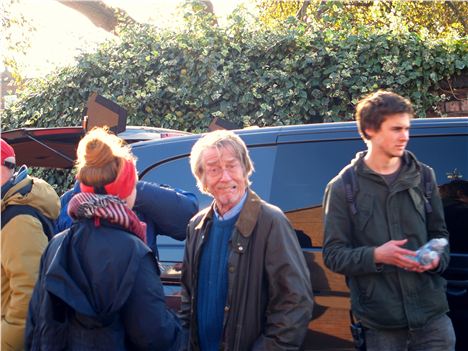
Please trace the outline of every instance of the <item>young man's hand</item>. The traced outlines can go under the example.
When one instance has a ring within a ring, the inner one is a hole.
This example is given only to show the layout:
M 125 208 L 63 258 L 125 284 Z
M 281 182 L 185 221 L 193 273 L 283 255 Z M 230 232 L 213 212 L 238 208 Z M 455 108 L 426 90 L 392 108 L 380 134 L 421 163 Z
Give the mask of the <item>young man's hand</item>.
M 411 250 L 406 249 L 401 247 L 407 243 L 407 239 L 403 240 L 392 240 L 387 242 L 379 247 L 375 248 L 374 253 L 374 262 L 377 264 L 384 264 L 393 265 L 401 268 L 406 270 L 417 271 L 423 271 L 422 268 L 428 266 L 422 266 L 417 262 L 407 256 L 417 256 L 416 252 Z

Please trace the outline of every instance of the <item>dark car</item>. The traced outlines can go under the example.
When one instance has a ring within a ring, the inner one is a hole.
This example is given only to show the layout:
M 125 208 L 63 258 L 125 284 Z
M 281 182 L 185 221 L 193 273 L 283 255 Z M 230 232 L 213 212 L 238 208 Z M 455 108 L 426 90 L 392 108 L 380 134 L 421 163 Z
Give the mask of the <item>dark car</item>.
M 322 259 L 323 229 L 321 202 L 326 184 L 365 146 L 358 133 L 354 122 L 345 122 L 250 129 L 236 131 L 246 143 L 255 166 L 255 171 L 251 178 L 253 190 L 266 200 L 278 206 L 285 212 L 295 229 L 310 270 L 315 302 L 314 315 L 304 345 L 305 350 L 353 350 L 349 325 L 349 292 L 343 276 L 332 272 L 325 267 Z M 411 140 L 407 148 L 416 154 L 419 160 L 433 166 L 439 184 L 447 183 L 453 178 L 468 178 L 468 118 L 413 119 L 411 130 Z M 200 135 L 190 135 L 173 138 L 132 143 L 133 152 L 138 157 L 137 166 L 141 179 L 170 185 L 197 194 L 201 208 L 208 206 L 212 199 L 200 193 L 190 170 L 189 159 L 191 148 Z M 451 309 L 450 315 L 454 323 L 457 335 L 457 350 L 468 350 L 468 340 L 463 328 L 468 322 L 468 253 L 451 246 L 451 263 L 445 274 L 448 283 L 447 293 Z M 162 236 L 158 242 L 161 260 L 168 267 L 163 275 L 168 300 L 177 306 L 179 289 L 179 271 L 171 266 L 183 260 L 183 243 Z

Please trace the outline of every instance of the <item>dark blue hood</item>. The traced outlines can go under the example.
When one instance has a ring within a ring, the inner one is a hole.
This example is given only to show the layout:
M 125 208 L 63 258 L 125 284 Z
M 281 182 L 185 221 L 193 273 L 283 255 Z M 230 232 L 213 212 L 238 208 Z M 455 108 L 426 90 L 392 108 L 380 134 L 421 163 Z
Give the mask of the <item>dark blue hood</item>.
M 113 227 L 106 223 L 96 228 L 92 220 L 82 220 L 73 224 L 68 235 L 63 235 L 60 239 L 60 247 L 53 259 L 45 276 L 45 286 L 48 291 L 58 297 L 78 312 L 84 315 L 96 318 L 104 323 L 118 311 L 127 300 L 132 289 L 141 258 L 151 250 L 143 245 L 128 245 L 140 239 L 118 227 Z M 111 259 L 119 256 L 119 260 Z M 111 235 L 113 240 L 108 240 Z

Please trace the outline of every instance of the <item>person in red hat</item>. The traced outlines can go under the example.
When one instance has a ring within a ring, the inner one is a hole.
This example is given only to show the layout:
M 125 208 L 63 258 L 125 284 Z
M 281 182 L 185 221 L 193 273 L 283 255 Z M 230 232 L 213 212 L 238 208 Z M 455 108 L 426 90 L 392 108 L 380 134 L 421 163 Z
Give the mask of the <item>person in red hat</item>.
M 1 139 L 1 162 L 0 169 L 1 191 L 1 283 L 2 287 L 1 302 L 1 350 L 24 350 L 24 332 L 28 306 L 37 278 L 41 256 L 48 243 L 48 234 L 52 234 L 53 222 L 58 216 L 60 209 L 60 200 L 53 188 L 43 180 L 29 176 L 27 167 L 23 166 L 15 173 L 16 159 L 14 150 L 5 140 Z

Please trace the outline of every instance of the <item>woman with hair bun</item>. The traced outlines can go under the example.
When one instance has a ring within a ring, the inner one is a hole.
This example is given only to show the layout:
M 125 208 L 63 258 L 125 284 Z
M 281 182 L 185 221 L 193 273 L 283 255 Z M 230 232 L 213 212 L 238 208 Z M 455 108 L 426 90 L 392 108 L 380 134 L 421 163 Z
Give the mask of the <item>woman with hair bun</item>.
M 166 306 L 157 261 L 146 244 L 145 226 L 131 210 L 135 202 L 137 177 L 134 157 L 121 139 L 101 128 L 91 130 L 80 142 L 77 151 L 77 178 L 80 183 L 81 193 L 75 195 L 69 203 L 68 213 L 75 220 L 70 229 L 63 232 L 52 239 L 42 257 L 39 278 L 30 304 L 26 332 L 26 349 L 34 350 L 178 350 L 183 348 L 185 338 L 177 317 Z

